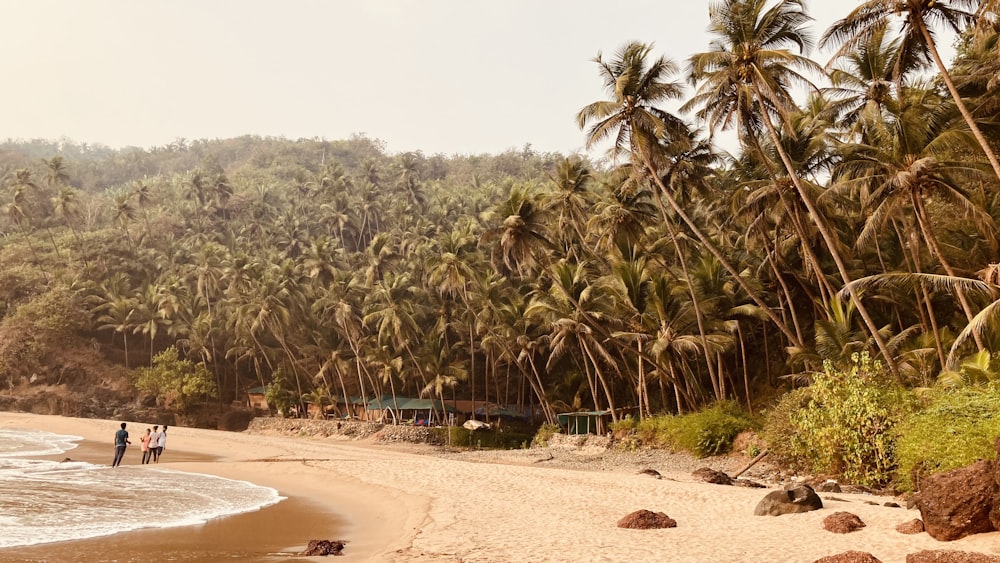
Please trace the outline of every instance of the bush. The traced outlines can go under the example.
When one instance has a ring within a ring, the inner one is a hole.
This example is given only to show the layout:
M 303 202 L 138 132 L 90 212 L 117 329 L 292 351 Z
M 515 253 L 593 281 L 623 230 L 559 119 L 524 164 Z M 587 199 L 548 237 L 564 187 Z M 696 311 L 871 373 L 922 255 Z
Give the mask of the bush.
M 553 435 L 561 433 L 561 426 L 554 424 L 542 423 L 534 435 L 531 443 L 535 446 L 546 446 Z
M 764 413 L 764 422 L 761 436 L 767 446 L 770 456 L 780 462 L 785 464 L 794 465 L 798 459 L 796 451 L 793 447 L 793 441 L 799 431 L 793 421 L 793 417 L 799 412 L 807 407 L 812 399 L 811 388 L 805 387 L 792 390 L 784 394 L 776 405 Z
M 917 490 L 922 476 L 969 465 L 980 459 L 992 459 L 996 457 L 995 442 L 1000 435 L 1000 385 L 993 384 L 985 387 L 968 387 L 949 390 L 935 390 L 926 395 L 928 402 L 925 407 L 911 416 L 900 426 L 897 446 L 899 487 L 903 490 Z
M 459 448 L 484 449 L 517 449 L 527 444 L 533 437 L 529 434 L 508 429 L 498 429 L 494 428 L 488 429 L 471 430 L 458 426 L 452 427 L 440 427 L 431 429 L 434 443 L 442 445 L 448 445 Z
M 867 353 L 852 355 L 853 365 L 846 371 L 835 369 L 829 361 L 825 363 L 824 371 L 815 375 L 810 390 L 811 398 L 807 406 L 791 416 L 792 425 L 798 432 L 791 437 L 791 450 L 795 457 L 806 462 L 815 471 L 838 474 L 855 483 L 871 486 L 883 485 L 888 482 L 895 464 L 895 426 L 905 415 L 909 401 L 902 389 L 884 383 L 885 375 L 881 364 L 870 359 Z
M 696 413 L 673 416 L 669 415 L 649 417 L 636 422 L 624 420 L 614 427 L 615 432 L 622 432 L 634 429 L 636 444 L 688 451 L 699 457 L 722 454 L 730 451 L 734 438 L 740 433 L 756 426 L 754 421 L 734 402 L 726 401 L 717 403 L 706 409 Z
M 153 367 L 141 368 L 137 371 L 136 388 L 144 392 L 152 394 L 168 408 L 174 407 L 181 411 L 188 409 L 197 400 L 206 400 L 217 396 L 216 384 L 203 362 L 195 363 L 190 360 L 180 359 L 176 348 L 172 346 L 153 357 Z

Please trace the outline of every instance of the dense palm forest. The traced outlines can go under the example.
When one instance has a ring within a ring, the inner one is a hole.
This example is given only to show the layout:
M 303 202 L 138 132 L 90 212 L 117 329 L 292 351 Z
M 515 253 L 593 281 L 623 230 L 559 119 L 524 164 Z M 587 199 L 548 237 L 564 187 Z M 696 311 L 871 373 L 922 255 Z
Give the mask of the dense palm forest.
M 52 358 L 69 347 L 91 348 L 126 369 L 145 374 L 147 389 L 172 389 L 170 400 L 228 403 L 260 384 L 315 402 L 334 397 L 396 395 L 467 399 L 528 408 L 550 420 L 564 409 L 606 409 L 637 414 L 688 412 L 719 400 L 735 400 L 752 411 L 822 368 L 824 360 L 841 365 L 863 350 L 886 365 L 886 376 L 909 387 L 931 386 L 969 357 L 999 348 L 1000 271 L 998 253 L 1000 110 L 997 4 L 977 1 L 869 0 L 816 37 L 802 1 L 729 0 L 713 3 L 710 19 L 711 48 L 680 62 L 657 54 L 652 44 L 633 42 L 595 58 L 594 104 L 567 110 L 592 148 L 591 158 L 513 150 L 495 156 L 387 154 L 379 142 L 362 136 L 340 141 L 246 138 L 176 142 L 164 147 L 112 149 L 65 142 L 7 141 L 0 146 L 6 188 L 0 247 L 0 376 L 12 389 L 38 378 L 56 384 Z M 203 381 L 157 387 L 148 381 L 157 357 L 198 365 Z M 942 61 L 936 39 L 947 29 L 960 37 L 955 61 Z M 734 155 L 718 150 L 712 140 L 723 133 L 739 140 Z M 837 53 L 829 62 L 807 58 L 816 42 Z

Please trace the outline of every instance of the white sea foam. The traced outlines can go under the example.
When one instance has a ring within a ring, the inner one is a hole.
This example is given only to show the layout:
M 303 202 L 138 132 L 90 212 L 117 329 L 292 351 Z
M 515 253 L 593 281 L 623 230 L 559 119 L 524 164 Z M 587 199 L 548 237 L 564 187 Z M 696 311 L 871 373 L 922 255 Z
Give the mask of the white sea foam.
M 76 461 L 57 462 L 30 457 L 57 454 L 73 449 L 81 438 L 28 430 L 23 431 L 0 429 L 0 547 L 11 547 L 102 536 L 143 528 L 172 527 L 196 524 L 218 517 L 251 511 L 276 503 L 283 499 L 276 490 L 241 481 L 143 466 L 123 466 L 116 468 Z

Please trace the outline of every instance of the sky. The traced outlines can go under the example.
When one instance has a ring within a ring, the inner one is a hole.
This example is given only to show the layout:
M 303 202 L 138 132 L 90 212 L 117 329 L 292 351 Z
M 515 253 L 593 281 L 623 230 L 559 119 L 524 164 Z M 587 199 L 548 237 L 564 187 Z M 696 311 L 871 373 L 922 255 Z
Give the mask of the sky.
M 0 37 L 0 75 L 6 78 L 0 94 L 0 138 L 70 140 L 114 147 L 166 145 L 177 139 L 217 139 L 247 134 L 335 140 L 361 134 L 384 141 L 389 154 L 419 150 L 428 155 L 497 153 L 530 145 L 535 152 L 583 152 L 584 136 L 574 121 L 579 108 L 606 97 L 594 58 L 600 50 L 608 56 L 631 39 L 653 44 L 654 55 L 664 55 L 684 65 L 689 55 L 708 49 L 708 0 L 490 0 L 30 0 L 0 0 L 6 26 Z M 858 4 L 857 0 L 811 0 L 815 36 Z M 813 57 L 825 64 L 822 52 Z

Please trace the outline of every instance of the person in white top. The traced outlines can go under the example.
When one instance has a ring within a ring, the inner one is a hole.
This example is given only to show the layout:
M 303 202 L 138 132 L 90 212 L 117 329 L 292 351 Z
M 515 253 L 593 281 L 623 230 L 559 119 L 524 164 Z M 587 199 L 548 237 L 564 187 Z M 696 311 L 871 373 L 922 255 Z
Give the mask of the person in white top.
M 164 433 L 159 431 L 158 426 L 154 426 L 151 434 L 150 435 L 149 449 L 151 453 L 153 464 L 158 462 L 160 450 L 159 445 Z
M 158 438 L 157 445 L 157 464 L 159 458 L 162 454 L 165 447 L 168 426 L 164 424 L 163 429 Z

